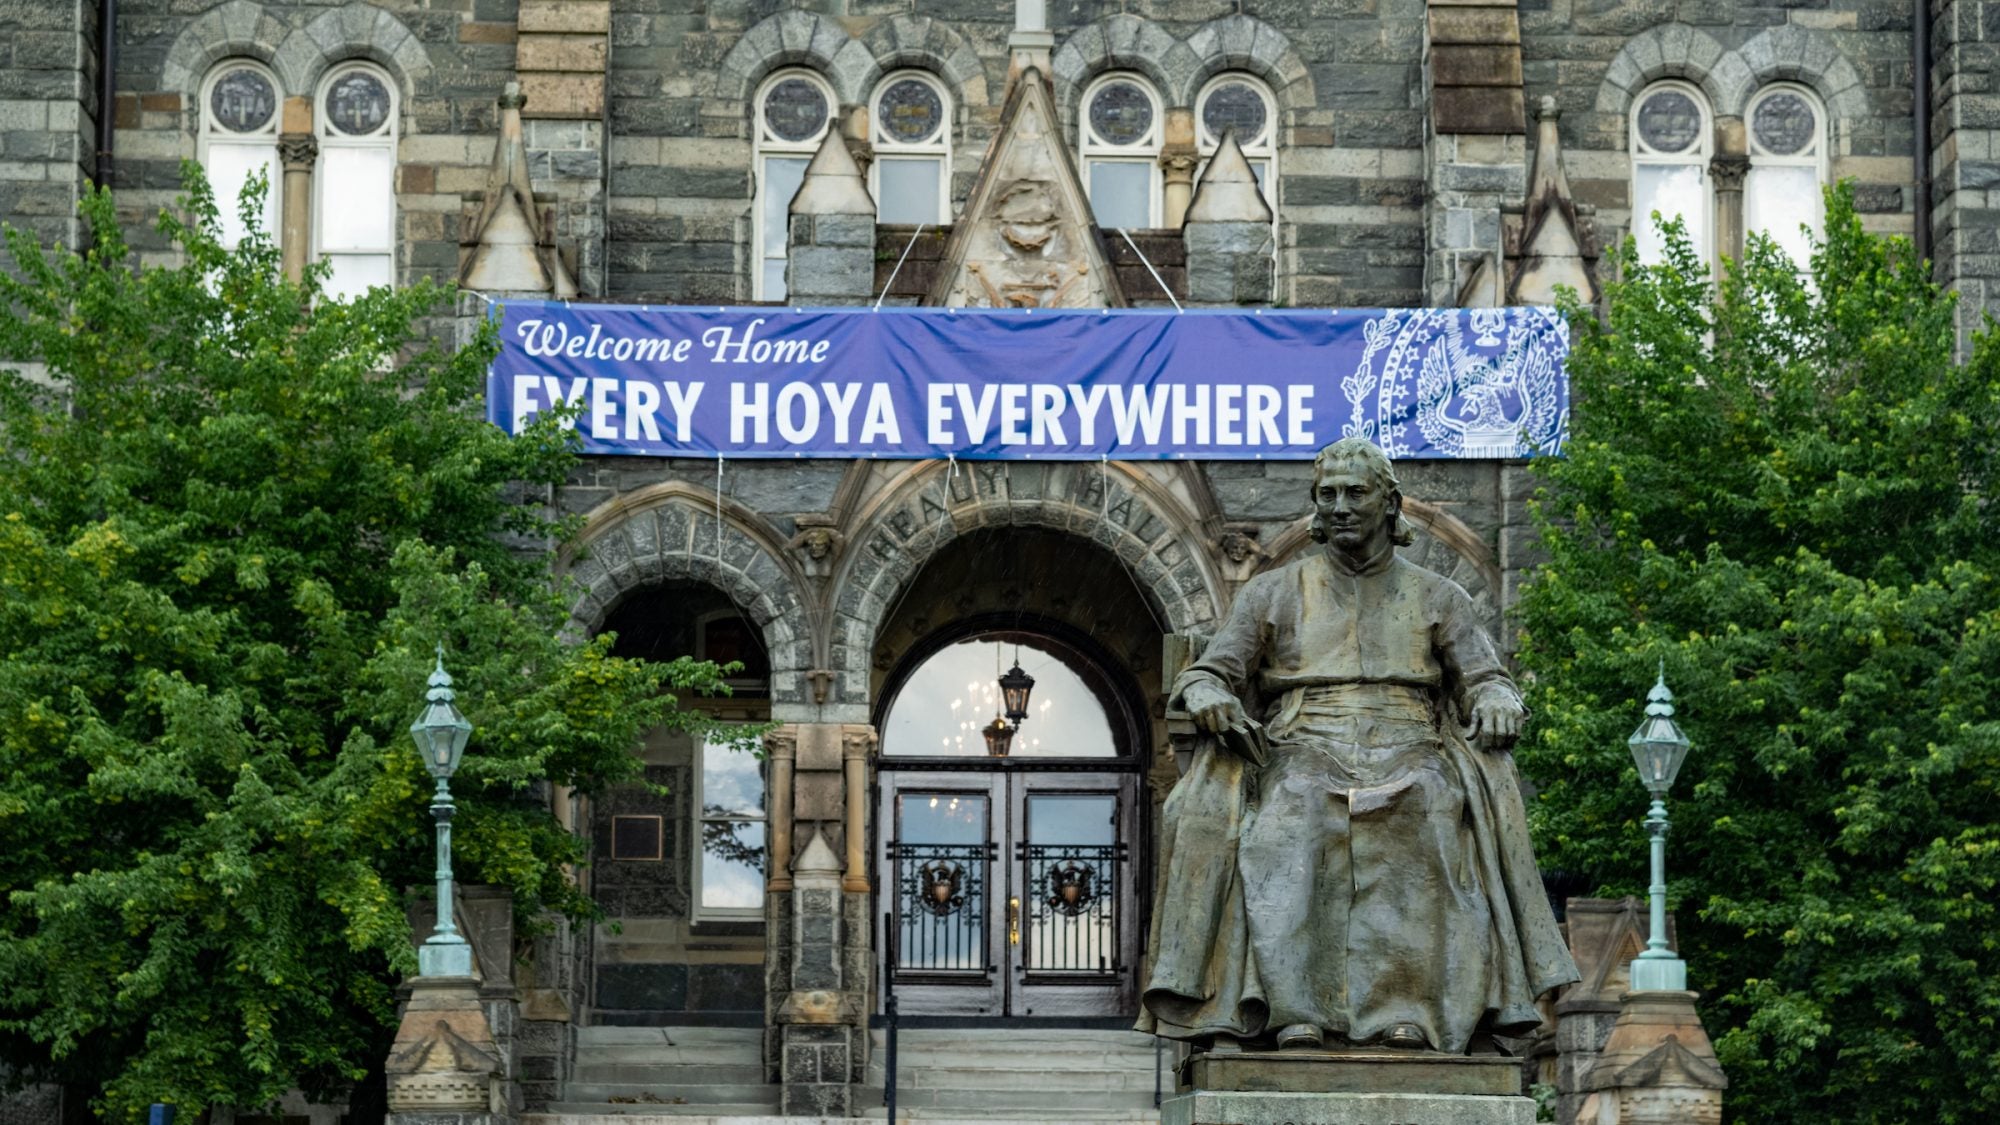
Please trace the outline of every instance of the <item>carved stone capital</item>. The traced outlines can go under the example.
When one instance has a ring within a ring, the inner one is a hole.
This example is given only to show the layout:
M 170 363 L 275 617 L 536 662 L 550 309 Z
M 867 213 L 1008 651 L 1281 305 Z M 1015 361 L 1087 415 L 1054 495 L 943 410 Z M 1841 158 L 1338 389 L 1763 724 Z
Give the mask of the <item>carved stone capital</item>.
M 1741 155 L 1718 155 L 1711 160 L 1710 171 L 1714 179 L 1714 189 L 1719 192 L 1741 192 L 1748 172 L 1751 165 L 1748 157 Z
M 1162 153 L 1158 161 L 1166 180 L 1173 182 L 1181 182 L 1192 183 L 1195 172 L 1199 165 L 1199 156 L 1191 151 L 1181 151 L 1169 150 Z
M 278 146 L 280 158 L 285 171 L 290 172 L 310 171 L 316 159 L 318 148 L 316 138 L 310 133 L 285 133 L 280 136 Z

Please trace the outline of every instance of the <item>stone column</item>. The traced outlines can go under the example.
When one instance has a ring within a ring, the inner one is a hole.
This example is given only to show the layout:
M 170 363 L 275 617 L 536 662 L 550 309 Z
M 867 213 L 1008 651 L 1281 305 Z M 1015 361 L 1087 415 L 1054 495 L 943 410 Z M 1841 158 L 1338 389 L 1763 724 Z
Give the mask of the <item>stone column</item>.
M 1741 260 L 1746 244 L 1746 235 L 1743 188 L 1750 166 L 1749 157 L 1742 155 L 1717 155 L 1710 164 L 1716 203 L 1716 250 L 1719 258 Z
M 280 216 L 280 244 L 282 268 L 288 280 L 298 283 L 309 258 L 312 238 L 311 223 L 312 176 L 317 156 L 317 143 L 313 128 L 311 100 L 305 97 L 289 97 L 283 103 L 279 149 L 282 166 L 282 204 Z
M 863 305 L 874 300 L 875 234 L 875 206 L 858 165 L 839 131 L 832 129 L 811 162 L 791 207 L 786 269 L 787 299 L 797 305 Z
M 866 818 L 868 798 L 867 769 L 876 741 L 873 727 L 846 726 L 842 733 L 842 748 L 845 783 L 845 842 L 846 864 L 842 885 L 843 892 L 865 896 L 871 889 L 866 846 Z
M 863 1018 L 865 981 L 851 981 L 846 970 L 840 864 L 825 836 L 816 830 L 795 864 L 789 990 L 777 1012 L 782 1113 L 813 1117 L 846 1117 L 850 1111 L 853 1073 L 866 1032 Z
M 1187 210 L 1182 231 L 1185 245 L 1189 303 L 1222 306 L 1267 304 L 1272 300 L 1274 277 L 1272 211 L 1260 192 L 1254 175 L 1233 137 L 1225 137 L 1203 178 L 1200 191 Z
M 1193 193 L 1194 177 L 1199 165 L 1199 156 L 1196 144 L 1193 111 L 1186 106 L 1167 109 L 1165 116 L 1162 153 L 1159 162 L 1163 170 L 1163 225 L 1169 229 L 1178 229 L 1184 223 Z
M 603 294 L 607 284 L 606 99 L 611 17 L 609 0 L 521 0 L 517 15 L 516 70 L 525 102 L 526 142 L 534 183 L 555 195 L 551 229 L 544 232 L 552 248 L 571 259 L 561 264 L 584 293 Z
M 767 784 L 770 797 L 768 813 L 769 842 L 767 897 L 789 892 L 792 888 L 791 865 L 793 830 L 793 795 L 794 769 L 797 747 L 797 727 L 785 726 L 765 736 L 766 756 L 770 765 Z

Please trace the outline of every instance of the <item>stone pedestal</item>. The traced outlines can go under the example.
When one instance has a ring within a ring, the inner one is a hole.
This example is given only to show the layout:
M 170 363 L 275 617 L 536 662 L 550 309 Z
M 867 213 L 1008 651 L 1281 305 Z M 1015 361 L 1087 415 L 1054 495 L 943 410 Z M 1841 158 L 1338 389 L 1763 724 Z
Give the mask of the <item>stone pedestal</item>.
M 1521 1095 L 1521 1064 L 1519 1059 L 1499 1057 L 1467 1058 L 1417 1053 L 1360 1050 L 1260 1052 L 1194 1055 L 1183 1067 L 1181 1090 L 1162 1104 L 1162 1125 L 1530 1125 L 1535 1121 L 1535 1103 Z

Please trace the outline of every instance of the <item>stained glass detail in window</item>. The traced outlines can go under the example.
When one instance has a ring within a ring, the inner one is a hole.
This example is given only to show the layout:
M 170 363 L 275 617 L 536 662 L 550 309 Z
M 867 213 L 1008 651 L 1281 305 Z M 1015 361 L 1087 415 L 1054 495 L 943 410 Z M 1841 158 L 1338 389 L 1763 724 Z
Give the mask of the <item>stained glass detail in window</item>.
M 1637 127 L 1640 138 L 1648 147 L 1659 153 L 1679 153 L 1694 147 L 1703 121 L 1701 111 L 1693 99 L 1679 90 L 1668 89 L 1658 91 L 1648 96 L 1640 108 L 1637 118 Z
M 258 71 L 246 68 L 231 71 L 215 82 L 210 94 L 209 107 L 214 122 L 233 132 L 248 133 L 257 131 L 268 125 L 276 111 L 275 91 L 270 81 Z
M 1753 114 L 1754 135 L 1760 147 L 1774 155 L 1787 156 L 1801 154 L 1810 146 L 1815 136 L 1817 124 L 1815 112 L 1807 100 L 1795 93 L 1780 91 L 1761 100 Z
M 919 144 L 933 140 L 943 123 L 943 103 L 935 89 L 926 82 L 916 79 L 902 79 L 885 89 L 879 99 L 878 116 L 882 128 L 888 139 L 905 144 Z
M 367 71 L 358 70 L 342 75 L 333 82 L 325 99 L 329 123 L 339 133 L 358 137 L 369 136 L 381 130 L 388 120 L 391 100 L 387 87 L 376 75 Z
M 1089 122 L 1094 133 L 1106 144 L 1116 146 L 1132 145 L 1144 140 L 1152 125 L 1153 111 L 1150 99 L 1142 89 L 1130 82 L 1116 81 L 1103 86 L 1093 95 L 1088 112 Z
M 1256 144 L 1263 135 L 1267 121 L 1267 107 L 1261 94 L 1244 82 L 1226 82 L 1212 89 L 1204 100 L 1201 113 L 1204 127 L 1218 143 L 1226 133 L 1233 133 L 1239 145 L 1248 146 Z
M 793 77 L 778 82 L 766 94 L 763 110 L 765 125 L 770 133 L 779 140 L 796 143 L 809 141 L 818 135 L 828 119 L 828 107 L 825 97 L 813 83 L 803 78 Z

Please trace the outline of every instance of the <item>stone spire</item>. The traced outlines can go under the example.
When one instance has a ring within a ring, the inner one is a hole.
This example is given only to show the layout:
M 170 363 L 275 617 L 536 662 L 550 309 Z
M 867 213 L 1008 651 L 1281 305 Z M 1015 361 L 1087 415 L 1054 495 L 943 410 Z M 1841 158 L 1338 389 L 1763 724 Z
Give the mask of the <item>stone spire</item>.
M 1590 241 L 1563 169 L 1559 130 L 1560 111 L 1551 97 L 1544 96 L 1537 112 L 1536 149 L 1508 286 L 1509 303 L 1541 305 L 1553 303 L 1558 285 L 1573 288 L 1584 301 L 1594 301 L 1598 295 L 1586 248 Z
M 521 113 L 525 100 L 518 82 L 509 80 L 499 98 L 500 132 L 480 214 L 473 230 L 473 249 L 461 274 L 461 284 L 468 289 L 485 292 L 547 293 L 563 300 L 577 296 L 577 290 L 542 228 L 528 171 Z
M 1187 212 L 1186 222 L 1239 222 L 1270 223 L 1273 213 L 1251 168 L 1232 133 L 1225 133 L 1201 178 L 1197 192 Z
M 799 189 L 790 204 L 789 213 L 793 215 L 875 214 L 876 208 L 867 188 L 865 178 L 838 129 L 829 129 L 825 139 L 808 166 Z

